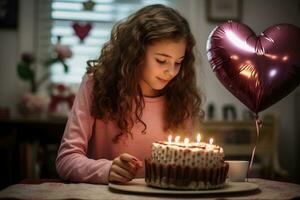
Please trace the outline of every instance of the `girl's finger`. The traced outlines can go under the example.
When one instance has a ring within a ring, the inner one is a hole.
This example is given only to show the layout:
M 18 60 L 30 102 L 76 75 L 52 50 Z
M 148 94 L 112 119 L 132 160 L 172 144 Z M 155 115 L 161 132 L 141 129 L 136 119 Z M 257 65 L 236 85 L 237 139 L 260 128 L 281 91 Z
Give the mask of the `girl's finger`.
M 131 162 L 138 162 L 138 159 L 135 157 L 129 154 L 125 153 L 124 153 L 120 155 L 120 159 L 124 161 Z
M 121 154 L 120 157 L 121 160 L 131 163 L 138 167 L 142 167 L 141 163 L 142 163 L 139 159 L 129 154 L 125 153 L 123 154 Z
M 131 181 L 120 175 L 113 171 L 112 172 L 111 170 L 110 175 L 109 181 L 112 182 L 125 183 L 129 181 Z
M 115 158 L 114 163 L 117 165 L 128 171 L 133 175 L 135 175 L 137 171 L 137 169 L 136 165 L 126 161 L 124 161 L 120 159 L 116 159 Z
M 128 171 L 117 165 L 112 165 L 112 169 L 111 170 L 119 175 L 124 177 L 130 180 L 132 180 L 134 178 L 134 174 L 132 174 Z

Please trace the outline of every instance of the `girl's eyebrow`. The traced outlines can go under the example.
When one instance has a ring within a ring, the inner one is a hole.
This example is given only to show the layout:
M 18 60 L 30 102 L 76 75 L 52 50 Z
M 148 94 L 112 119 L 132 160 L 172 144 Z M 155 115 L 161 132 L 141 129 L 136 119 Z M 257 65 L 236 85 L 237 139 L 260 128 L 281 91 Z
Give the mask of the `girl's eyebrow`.
M 167 54 L 163 53 L 154 53 L 157 55 L 163 56 L 171 58 L 173 58 L 173 57 Z M 184 57 L 184 56 L 181 57 L 177 59 L 185 58 Z

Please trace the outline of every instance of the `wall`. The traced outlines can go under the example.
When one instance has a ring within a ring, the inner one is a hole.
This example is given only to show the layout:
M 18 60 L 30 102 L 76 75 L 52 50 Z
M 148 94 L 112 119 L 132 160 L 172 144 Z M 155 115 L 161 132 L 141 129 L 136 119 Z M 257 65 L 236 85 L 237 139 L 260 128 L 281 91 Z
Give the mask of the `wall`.
M 17 36 L 17 31 L 11 30 L 1 30 L 0 33 L 0 73 L 0 106 L 4 106 L 11 107 L 14 105 L 17 93 L 17 91 L 15 91 L 16 87 L 16 81 L 18 80 L 16 74 L 16 60 L 18 43 Z
M 20 7 L 19 26 L 18 30 L 0 30 L 0 102 L 0 106 L 9 106 L 15 114 L 15 106 L 17 101 L 17 97 L 28 87 L 16 77 L 16 64 L 20 58 L 20 52 L 27 51 L 33 51 L 35 43 L 34 36 L 34 0 L 27 0 L 25 1 L 20 1 Z M 179 9 L 189 20 L 198 43 L 198 49 L 201 56 L 201 69 L 199 69 L 199 84 L 204 91 L 206 98 L 204 107 L 209 102 L 215 102 L 217 109 L 217 118 L 221 119 L 221 108 L 224 103 L 234 103 L 238 110 L 241 118 L 241 111 L 247 108 L 230 94 L 219 82 L 214 75 L 206 58 L 206 41 L 208 36 L 211 31 L 217 24 L 211 24 L 206 21 L 205 8 L 205 0 L 190 0 L 188 1 L 179 1 Z M 253 29 L 257 33 L 261 32 L 268 26 L 279 23 L 291 23 L 300 27 L 300 19 L 299 0 L 291 0 L 287 1 L 279 0 L 267 0 L 263 1 L 257 0 L 243 0 L 243 16 L 242 21 Z M 295 118 L 296 114 L 295 107 L 295 91 L 285 98 L 261 114 L 268 112 L 273 112 L 280 116 L 281 121 L 279 137 L 280 161 L 283 166 L 290 172 L 293 177 L 297 174 L 297 166 L 299 169 L 299 158 L 297 158 L 297 148 L 300 137 L 296 135 L 295 124 Z
M 18 26 L 17 30 L 0 30 L 0 83 L 0 106 L 5 106 L 10 108 L 12 116 L 17 113 L 15 104 L 16 105 L 20 96 L 23 92 L 28 90 L 29 86 L 22 81 L 17 77 L 16 70 L 16 66 L 20 59 L 20 52 L 33 52 L 35 43 L 34 40 L 34 11 L 35 7 L 34 0 L 28 0 L 24 1 L 19 1 L 19 15 Z

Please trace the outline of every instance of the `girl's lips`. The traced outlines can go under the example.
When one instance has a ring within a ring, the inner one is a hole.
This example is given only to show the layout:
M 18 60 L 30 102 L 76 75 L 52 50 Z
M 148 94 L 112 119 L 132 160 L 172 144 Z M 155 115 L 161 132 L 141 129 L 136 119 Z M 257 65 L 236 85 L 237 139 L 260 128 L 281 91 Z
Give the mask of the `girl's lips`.
M 157 79 L 158 79 L 162 82 L 166 83 L 170 81 L 171 80 L 167 80 L 157 77 Z

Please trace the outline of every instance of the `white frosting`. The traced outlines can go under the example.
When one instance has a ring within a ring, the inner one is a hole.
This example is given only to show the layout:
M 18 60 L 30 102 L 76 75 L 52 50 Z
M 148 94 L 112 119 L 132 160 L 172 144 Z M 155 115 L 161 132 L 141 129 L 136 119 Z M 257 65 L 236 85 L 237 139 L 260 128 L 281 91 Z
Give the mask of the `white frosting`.
M 199 143 L 190 143 L 188 144 L 180 143 L 158 142 L 152 143 L 152 160 L 162 164 L 174 164 L 178 165 L 194 167 L 209 168 L 216 167 L 220 166 L 223 162 L 224 156 L 224 152 L 222 148 L 216 145 L 204 143 L 203 142 Z

